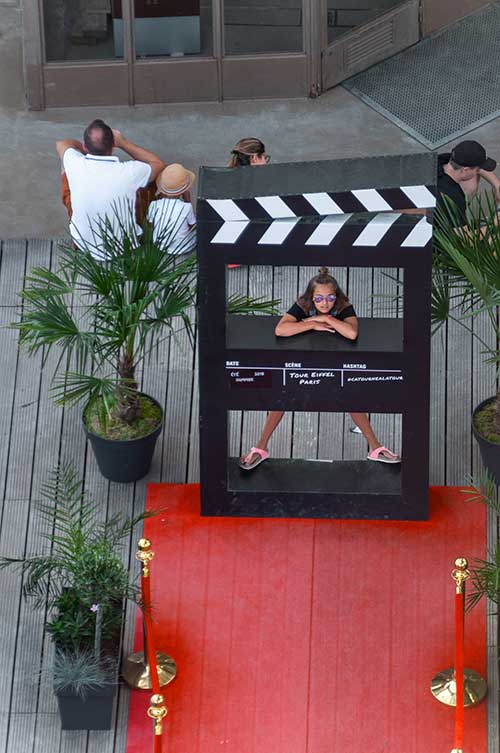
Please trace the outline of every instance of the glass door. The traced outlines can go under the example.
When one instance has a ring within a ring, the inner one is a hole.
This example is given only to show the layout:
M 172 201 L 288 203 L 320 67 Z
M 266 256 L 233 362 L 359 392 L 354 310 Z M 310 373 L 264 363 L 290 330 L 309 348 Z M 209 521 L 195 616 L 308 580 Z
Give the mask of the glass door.
M 117 33 L 114 23 L 115 16 L 122 14 L 122 0 L 42 0 L 41 5 L 42 30 L 43 90 L 45 106 L 108 104 L 125 104 L 129 102 L 128 68 L 124 55 L 123 28 Z
M 305 13 L 312 0 L 244 0 L 223 0 L 222 32 L 224 56 L 223 61 L 223 99 L 281 98 L 307 96 L 308 91 L 307 78 L 306 30 Z

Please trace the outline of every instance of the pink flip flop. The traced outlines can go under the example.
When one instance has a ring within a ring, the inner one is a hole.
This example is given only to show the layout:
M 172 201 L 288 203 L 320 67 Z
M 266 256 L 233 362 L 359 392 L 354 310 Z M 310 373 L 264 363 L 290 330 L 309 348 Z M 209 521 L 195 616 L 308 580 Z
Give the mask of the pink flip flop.
M 367 459 L 373 461 L 391 464 L 401 463 L 401 457 L 394 453 L 384 446 L 380 446 L 368 454 Z
M 252 447 L 247 455 L 240 459 L 239 467 L 244 470 L 252 470 L 259 465 L 269 457 L 269 452 L 257 447 Z M 249 458 L 250 458 L 255 454 L 259 456 L 251 463 L 248 462 Z

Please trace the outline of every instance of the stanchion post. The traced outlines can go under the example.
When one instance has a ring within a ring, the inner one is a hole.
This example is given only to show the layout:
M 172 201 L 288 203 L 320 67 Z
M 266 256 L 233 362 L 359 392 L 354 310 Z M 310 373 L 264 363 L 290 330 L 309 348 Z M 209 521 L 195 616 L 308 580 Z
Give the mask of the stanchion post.
M 169 712 L 164 704 L 164 697 L 159 693 L 154 693 L 150 699 L 150 705 L 147 711 L 147 715 L 153 720 L 153 731 L 154 735 L 153 740 L 153 753 L 162 753 L 162 744 L 163 720 Z
M 122 676 L 129 687 L 136 689 L 151 690 L 152 686 L 149 663 L 147 659 L 147 638 L 145 626 L 145 621 L 143 617 L 143 634 L 144 650 L 130 655 L 124 660 L 122 667 Z M 154 557 L 154 553 L 151 548 L 151 541 L 146 538 L 141 538 L 138 543 L 138 548 L 135 557 L 141 564 L 142 570 L 141 582 L 144 613 L 151 613 L 150 585 L 150 564 Z M 156 651 L 156 663 L 160 688 L 166 686 L 175 678 L 177 670 L 175 662 L 171 657 L 159 651 Z
M 459 557 L 454 561 L 454 568 L 451 575 L 455 583 L 455 626 L 456 630 L 455 643 L 455 667 L 441 671 L 431 680 L 431 692 L 437 700 L 446 705 L 455 707 L 455 734 L 454 747 L 450 753 L 463 753 L 463 713 L 464 707 L 475 706 L 483 700 L 486 694 L 486 682 L 477 672 L 464 668 L 465 585 L 470 575 L 467 558 Z

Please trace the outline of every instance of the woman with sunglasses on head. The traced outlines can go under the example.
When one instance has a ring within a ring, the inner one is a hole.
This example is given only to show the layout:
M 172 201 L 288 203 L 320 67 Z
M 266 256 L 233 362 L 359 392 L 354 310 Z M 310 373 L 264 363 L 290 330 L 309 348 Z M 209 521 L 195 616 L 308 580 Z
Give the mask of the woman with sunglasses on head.
M 317 275 L 310 280 L 305 291 L 280 320 L 275 329 L 275 334 L 280 337 L 289 337 L 311 330 L 332 334 L 337 334 L 350 340 L 356 340 L 358 335 L 358 320 L 354 309 L 341 289 L 334 277 L 330 275 L 327 267 L 321 267 Z M 260 439 L 256 446 L 251 448 L 247 455 L 241 458 L 239 465 L 244 470 L 252 470 L 269 457 L 269 453 L 267 449 L 270 438 L 284 415 L 284 411 L 269 411 Z M 402 459 L 380 443 L 374 432 L 366 413 L 350 413 L 351 418 L 361 431 L 369 446 L 368 460 L 387 463 L 399 463 Z
M 262 141 L 256 138 L 244 138 L 236 143 L 231 153 L 231 157 L 227 167 L 259 166 L 268 164 L 270 160 L 270 156 L 266 154 L 265 146 Z

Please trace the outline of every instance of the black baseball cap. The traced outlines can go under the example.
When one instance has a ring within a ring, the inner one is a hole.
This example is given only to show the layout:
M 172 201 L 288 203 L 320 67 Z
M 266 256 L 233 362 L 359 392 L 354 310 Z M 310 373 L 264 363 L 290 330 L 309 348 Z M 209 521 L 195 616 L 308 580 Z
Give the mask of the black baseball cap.
M 464 167 L 478 167 L 486 171 L 494 171 L 497 165 L 496 161 L 487 157 L 485 149 L 476 141 L 471 140 L 464 141 L 455 146 L 451 152 L 450 159 L 458 165 Z

